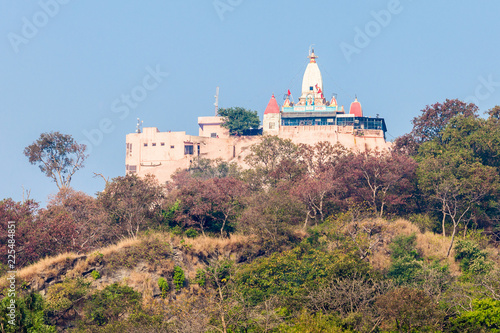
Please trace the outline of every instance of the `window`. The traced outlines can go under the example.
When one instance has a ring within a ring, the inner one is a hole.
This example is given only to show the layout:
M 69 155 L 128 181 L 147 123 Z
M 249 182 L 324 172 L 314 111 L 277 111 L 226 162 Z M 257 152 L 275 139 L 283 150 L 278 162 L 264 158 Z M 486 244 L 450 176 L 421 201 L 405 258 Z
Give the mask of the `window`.
M 152 143 L 152 146 L 156 146 L 156 143 Z
M 275 124 L 276 123 L 273 122 L 269 123 L 269 129 L 275 129 Z
M 137 171 L 137 166 L 135 165 L 126 165 L 126 169 L 127 173 L 136 173 Z
M 176 146 L 172 145 L 170 147 L 171 149 L 175 149 L 173 148 Z
M 165 146 L 165 143 L 163 142 L 161 142 L 161 146 Z
M 131 156 L 132 154 L 132 145 L 131 143 L 127 143 L 126 146 L 126 156 Z
M 211 138 L 217 138 L 217 133 L 211 133 Z
M 147 147 L 149 145 L 146 143 L 144 143 L 144 147 Z
M 193 145 L 185 145 L 184 149 L 185 147 L 184 154 L 187 155 L 193 155 Z

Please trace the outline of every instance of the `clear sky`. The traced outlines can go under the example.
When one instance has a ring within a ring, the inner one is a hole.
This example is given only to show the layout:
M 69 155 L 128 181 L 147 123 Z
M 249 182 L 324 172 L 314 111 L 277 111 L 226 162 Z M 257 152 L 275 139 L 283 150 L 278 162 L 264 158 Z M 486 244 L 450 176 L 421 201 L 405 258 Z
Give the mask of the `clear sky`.
M 272 94 L 281 102 L 283 95 L 289 88 L 295 98 L 299 96 L 309 48 L 313 44 L 323 76 L 325 97 L 330 98 L 336 92 L 338 102 L 348 107 L 356 94 L 366 115 L 373 116 L 377 114 L 386 119 L 388 140 L 410 131 L 412 118 L 426 105 L 454 98 L 476 102 L 482 112 L 500 103 L 500 1 L 346 1 L 184 0 L 180 1 L 158 0 L 141 1 L 53 0 L 29 1 L 0 0 L 0 112 L 2 124 L 0 131 L 0 199 L 10 197 L 21 201 L 23 189 L 31 190 L 31 197 L 45 205 L 48 195 L 57 192 L 56 185 L 27 160 L 22 151 L 44 132 L 59 131 L 89 144 L 91 152 L 85 167 L 74 176 L 71 186 L 92 195 L 104 188 L 103 179 L 93 178 L 93 171 L 112 178 L 125 174 L 125 135 L 134 131 L 138 116 L 149 127 L 197 134 L 197 116 L 213 115 L 215 87 L 220 86 L 220 107 L 239 106 L 258 111 L 261 117 Z

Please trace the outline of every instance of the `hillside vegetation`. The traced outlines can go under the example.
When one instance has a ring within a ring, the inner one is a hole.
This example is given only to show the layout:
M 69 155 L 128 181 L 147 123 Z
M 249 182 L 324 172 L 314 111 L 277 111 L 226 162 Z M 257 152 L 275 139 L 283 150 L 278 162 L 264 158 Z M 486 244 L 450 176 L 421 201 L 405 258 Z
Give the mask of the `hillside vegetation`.
M 487 120 L 477 117 L 477 107 L 453 99 L 426 107 L 415 120 L 412 132 L 396 140 L 391 151 L 354 152 L 323 142 L 313 146 L 297 145 L 277 137 L 263 137 L 261 143 L 253 146 L 246 162 L 252 167 L 246 171 L 222 161 L 196 160 L 191 170 L 179 170 L 168 184 L 160 184 L 152 176 L 141 178 L 131 175 L 114 178 L 95 198 L 63 186 L 43 210 L 32 199 L 20 203 L 7 198 L 0 202 L 0 221 L 5 231 L 9 220 L 16 223 L 16 260 L 17 264 L 15 326 L 9 324 L 10 303 L 8 274 L 1 278 L 0 332 L 418 332 L 500 332 L 499 196 L 500 192 L 500 107 L 489 110 Z M 8 236 L 1 235 L 0 248 L 2 259 L 1 274 L 7 273 Z

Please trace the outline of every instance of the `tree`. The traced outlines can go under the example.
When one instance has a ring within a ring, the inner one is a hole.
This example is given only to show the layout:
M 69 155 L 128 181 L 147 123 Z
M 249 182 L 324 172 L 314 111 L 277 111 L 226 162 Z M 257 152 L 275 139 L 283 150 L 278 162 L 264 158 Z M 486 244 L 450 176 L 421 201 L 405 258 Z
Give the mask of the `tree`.
M 304 170 L 303 164 L 300 157 L 299 147 L 293 143 L 290 139 L 282 139 L 276 136 L 264 136 L 261 142 L 250 147 L 251 153 L 245 158 L 245 162 L 253 167 L 252 173 L 250 178 L 255 178 L 262 179 L 264 185 L 276 185 L 281 181 L 288 181 L 293 180 L 300 176 Z
M 82 192 L 76 191 L 70 188 L 63 188 L 54 196 L 50 200 L 47 207 L 47 212 L 53 215 L 64 214 L 73 224 L 71 232 L 71 236 L 65 239 L 68 248 L 67 251 L 73 251 L 79 253 L 84 252 L 88 252 L 101 246 L 115 233 L 110 223 L 110 219 L 100 202 L 96 199 Z
M 305 218 L 302 213 L 305 210 L 302 203 L 297 198 L 290 195 L 287 189 L 279 188 L 272 188 L 268 191 L 260 191 L 251 196 L 246 199 L 246 207 L 238 221 L 238 229 L 247 233 L 257 235 L 262 241 L 266 247 L 272 251 L 295 240 L 293 231 Z
M 408 155 L 410 156 L 414 156 L 417 154 L 419 145 L 416 140 L 414 136 L 410 133 L 408 133 L 396 138 L 393 145 L 393 150 L 402 154 Z
M 413 129 L 411 133 L 418 143 L 426 142 L 435 138 L 439 139 L 442 131 L 453 117 L 460 115 L 467 117 L 472 117 L 476 118 L 477 116 L 478 107 L 472 103 L 467 104 L 457 99 L 450 100 L 446 99 L 445 103 L 436 103 L 432 105 L 427 105 L 422 111 L 421 109 L 422 114 L 412 120 L 413 125 Z
M 222 160 L 221 158 L 216 159 L 198 158 L 194 158 L 192 164 L 189 169 L 189 172 L 192 177 L 205 179 L 212 178 L 238 177 L 240 173 L 240 167 L 234 162 L 230 163 Z
M 379 297 L 375 303 L 375 308 L 381 317 L 382 323 L 381 327 L 383 331 L 411 332 L 421 332 L 426 331 L 433 332 L 440 331 L 444 315 L 438 308 L 433 299 L 425 295 L 423 291 L 411 289 L 406 287 L 402 287 L 393 290 Z
M 31 199 L 24 202 L 16 202 L 9 198 L 0 201 L 0 228 L 5 231 L 0 237 L 0 255 L 2 259 L 2 266 L 7 264 L 9 245 L 8 241 L 9 239 L 7 231 L 8 229 L 9 221 L 15 222 L 15 233 L 16 237 L 15 241 L 16 255 L 16 267 L 19 268 L 23 267 L 30 262 L 33 262 L 33 256 L 37 254 L 30 250 L 28 235 L 32 230 L 36 230 L 36 224 L 35 220 L 37 215 L 39 204 Z M 2 272 L 2 267 L 0 267 L 0 276 Z
M 486 166 L 478 162 L 465 159 L 461 151 L 450 149 L 445 151 L 442 155 L 437 157 L 429 156 L 420 162 L 418 171 L 419 185 L 426 194 L 432 199 L 438 202 L 441 208 L 443 229 L 443 235 L 445 235 L 445 223 L 446 217 L 450 217 L 453 226 L 452 237 L 448 251 L 447 256 L 450 254 L 458 226 L 465 223 L 464 228 L 474 215 L 475 209 L 480 204 L 482 200 L 488 196 L 498 192 L 499 180 L 498 173 L 496 168 Z
M 469 332 L 500 332 L 500 301 L 487 298 L 485 299 L 472 299 L 472 310 L 463 313 L 458 317 L 453 320 L 455 325 L 456 331 Z
M 141 230 L 149 226 L 151 221 L 161 210 L 161 201 L 163 197 L 163 187 L 159 185 L 155 177 L 151 175 L 141 178 L 134 174 L 121 177 L 114 178 L 106 187 L 104 191 L 98 194 L 98 199 L 110 216 L 116 223 L 118 231 L 118 235 L 126 234 L 130 237 L 136 237 Z
M 347 157 L 347 152 L 345 148 L 339 144 L 334 146 L 327 142 L 320 142 L 312 146 L 303 144 L 299 145 L 299 163 L 295 162 L 298 171 L 299 177 L 295 177 L 290 193 L 298 198 L 304 203 L 306 210 L 306 219 L 304 223 L 305 230 L 310 218 L 315 220 L 316 224 L 324 221 L 329 212 L 329 208 L 333 205 L 341 205 L 346 193 L 344 183 L 345 168 L 344 168 Z M 299 174 L 304 170 L 303 175 Z
M 85 155 L 86 146 L 82 144 L 78 144 L 70 135 L 65 135 L 58 132 L 53 132 L 49 133 L 42 133 L 39 139 L 29 146 L 25 148 L 24 153 L 29 159 L 29 162 L 34 165 L 38 164 L 41 171 L 55 182 L 59 189 L 70 186 L 71 179 L 77 170 L 83 167 L 83 163 L 88 155 Z
M 204 236 L 206 231 L 219 231 L 222 236 L 233 228 L 232 222 L 234 222 L 239 213 L 242 208 L 242 199 L 245 195 L 247 188 L 245 183 L 232 177 L 202 179 L 191 177 L 187 172 L 176 174 L 174 178 L 172 197 L 173 195 L 181 201 L 180 213 L 177 217 L 177 220 L 187 226 L 198 226 Z
M 350 181 L 352 196 L 356 199 L 370 203 L 374 213 L 382 217 L 386 206 L 397 205 L 404 203 L 407 198 L 411 196 L 412 182 L 410 181 L 414 178 L 416 167 L 416 163 L 411 157 L 395 152 L 390 152 L 370 151 L 372 152 L 360 153 L 353 156 L 347 169 L 351 170 L 352 181 Z
M 257 114 L 257 111 L 246 110 L 246 109 L 239 107 L 233 107 L 231 108 L 220 108 L 218 111 L 218 115 L 225 118 L 224 122 L 222 126 L 229 129 L 230 135 L 243 135 L 246 130 L 250 129 L 254 129 L 258 128 L 260 124 L 260 120 Z
M 434 140 L 425 142 L 421 145 L 417 159 L 419 160 L 418 175 L 419 188 L 439 207 L 442 217 L 443 237 L 445 233 L 445 221 L 449 217 L 453 226 L 452 238 L 448 253 L 450 253 L 457 228 L 463 225 L 465 235 L 469 221 L 475 220 L 480 216 L 486 216 L 491 215 L 492 208 L 497 200 L 500 186 L 498 174 L 498 168 L 500 160 L 497 153 L 498 129 L 494 124 L 494 119 L 483 120 L 464 116 L 457 116 L 450 120 L 447 125 Z

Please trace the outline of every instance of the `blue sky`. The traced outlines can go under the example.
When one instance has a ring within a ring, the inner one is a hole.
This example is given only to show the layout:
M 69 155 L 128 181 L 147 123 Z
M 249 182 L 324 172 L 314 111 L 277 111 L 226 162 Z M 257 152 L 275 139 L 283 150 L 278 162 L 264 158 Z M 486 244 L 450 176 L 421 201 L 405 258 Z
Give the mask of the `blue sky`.
M 499 2 L 474 1 L 333 1 L 193 0 L 173 1 L 161 0 L 139 1 L 53 0 L 31 1 L 0 0 L 0 100 L 1 130 L 0 199 L 10 197 L 21 201 L 23 188 L 31 191 L 31 197 L 45 204 L 48 196 L 57 191 L 56 185 L 27 160 L 22 151 L 44 132 L 57 131 L 72 135 L 77 141 L 90 143 L 91 153 L 84 168 L 73 177 L 72 187 L 92 195 L 103 189 L 104 180 L 92 177 L 95 171 L 111 178 L 124 175 L 125 135 L 134 131 L 137 117 L 144 121 L 144 126 L 197 134 L 197 116 L 212 115 L 215 90 L 220 85 L 220 107 L 239 106 L 258 111 L 261 116 L 272 94 L 281 102 L 283 93 L 290 89 L 295 98 L 299 95 L 309 47 L 314 45 L 324 82 L 325 95 L 337 94 L 339 103 L 348 107 L 357 94 L 366 115 L 385 117 L 388 129 L 387 138 L 391 140 L 411 130 L 411 121 L 425 105 L 453 98 L 477 102 L 482 112 L 500 103 L 500 39 Z M 138 101 L 126 106 L 121 98 L 134 93 Z M 156 81 L 147 76 L 156 71 Z M 92 142 L 85 135 L 93 135 Z

